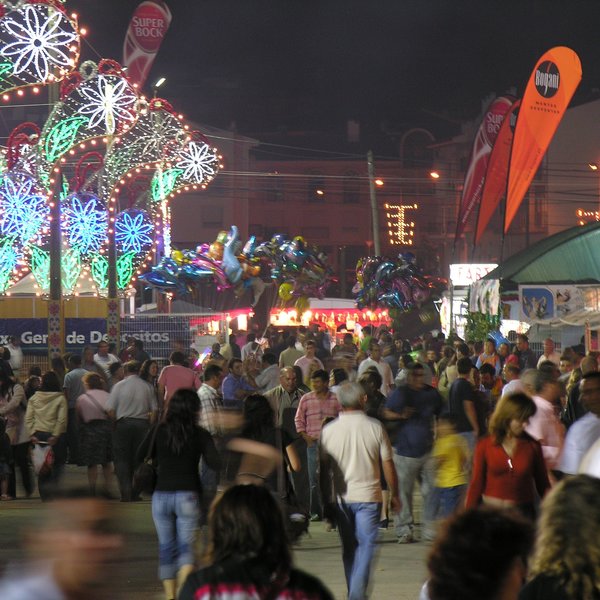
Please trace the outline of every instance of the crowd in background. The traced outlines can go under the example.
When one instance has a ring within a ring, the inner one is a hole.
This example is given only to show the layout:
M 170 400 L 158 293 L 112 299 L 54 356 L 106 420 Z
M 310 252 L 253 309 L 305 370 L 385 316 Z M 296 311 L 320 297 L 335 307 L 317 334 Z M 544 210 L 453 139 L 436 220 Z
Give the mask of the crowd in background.
M 334 339 L 317 325 L 281 331 L 271 327 L 263 334 L 219 336 L 209 351 L 203 354 L 177 343 L 164 367 L 148 355 L 141 341 L 131 337 L 120 351 L 101 341 L 97 348 L 55 358 L 46 373 L 34 366 L 25 371 L 18 338 L 12 338 L 0 357 L 0 494 L 3 501 L 16 497 L 16 472 L 28 497 L 35 491 L 29 455 L 32 444 L 52 447 L 54 458 L 52 468 L 39 470 L 37 486 L 43 501 L 56 494 L 65 463 L 86 467 L 91 495 L 97 494 L 100 468 L 104 491 L 113 495 L 117 483 L 121 502 L 141 499 L 132 475 L 147 454 L 157 453 L 169 468 L 161 470 L 151 504 L 159 541 L 159 576 L 170 599 L 195 567 L 191 547 L 198 524 L 206 521 L 208 508 L 221 487 L 239 481 L 239 473 L 281 496 L 281 464 L 267 468 L 273 455 L 251 449 L 252 460 L 235 458 L 233 440 L 245 440 L 247 448 L 269 447 L 284 457 L 285 483 L 313 522 L 324 520 L 327 530 L 338 529 L 344 546 L 357 532 L 344 526 L 344 513 L 329 510 L 340 498 L 324 476 L 336 454 L 336 436 L 351 435 L 337 426 L 329 430 L 340 415 L 365 414 L 379 422 L 372 458 L 343 466 L 366 480 L 378 479 L 369 503 L 377 504 L 377 516 L 369 515 L 369 532 L 393 526 L 399 544 L 437 541 L 430 562 L 431 579 L 422 597 L 444 598 L 435 570 L 445 559 L 450 523 L 458 522 L 462 508 L 488 515 L 508 510 L 518 512 L 517 523 L 536 523 L 542 500 L 561 479 L 581 473 L 600 475 L 600 376 L 597 355 L 578 346 L 558 351 L 552 339 L 544 340 L 542 354 L 533 353 L 526 335 L 516 335 L 513 342 L 446 340 L 442 333 L 408 341 L 385 326 L 364 328 L 360 339 L 347 332 Z M 344 557 L 350 599 L 366 594 L 371 557 L 358 567 L 347 562 Z M 413 497 L 418 483 L 423 502 L 419 520 L 414 513 Z M 188 524 L 174 535 L 171 522 L 185 513 Z M 521 548 L 523 578 L 531 540 L 525 539 Z M 362 440 L 350 439 L 355 452 L 371 452 Z M 323 430 L 339 432 L 324 443 Z M 352 515 L 352 527 L 359 528 L 357 515 Z

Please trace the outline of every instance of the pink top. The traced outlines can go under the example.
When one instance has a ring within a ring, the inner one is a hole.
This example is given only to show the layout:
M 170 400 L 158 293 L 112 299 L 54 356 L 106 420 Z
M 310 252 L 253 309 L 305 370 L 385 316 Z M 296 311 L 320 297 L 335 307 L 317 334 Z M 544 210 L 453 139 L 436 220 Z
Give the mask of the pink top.
M 93 420 L 109 420 L 105 410 L 107 401 L 109 397 L 109 393 L 105 390 L 93 389 L 95 390 L 90 390 L 79 396 L 76 401 L 76 407 L 77 413 L 82 421 L 86 423 Z
M 320 436 L 323 419 L 327 417 L 337 417 L 341 410 L 341 406 L 335 394 L 330 391 L 325 399 L 319 399 L 314 391 L 304 395 L 300 400 L 295 417 L 295 425 L 298 433 L 304 432 L 309 436 L 316 439 Z
M 201 384 L 197 373 L 189 368 L 179 365 L 168 365 L 162 369 L 158 381 L 158 385 L 164 386 L 165 390 L 165 396 L 164 400 L 166 404 L 178 389 L 192 388 L 197 391 Z
M 533 396 L 533 400 L 537 408 L 536 413 L 530 418 L 529 423 L 525 429 L 527 433 L 541 444 L 543 453 L 548 469 L 552 469 L 557 468 L 559 456 L 561 452 L 564 439 L 564 428 L 557 417 L 554 406 L 547 400 L 539 396 Z

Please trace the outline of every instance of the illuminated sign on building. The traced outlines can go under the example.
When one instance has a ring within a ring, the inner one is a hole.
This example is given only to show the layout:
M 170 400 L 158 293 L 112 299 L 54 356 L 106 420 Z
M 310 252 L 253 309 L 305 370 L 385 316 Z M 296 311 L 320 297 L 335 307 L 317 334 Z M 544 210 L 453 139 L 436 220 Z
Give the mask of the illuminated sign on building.
M 578 223 L 581 227 L 582 226 L 588 223 L 596 221 L 600 221 L 600 211 L 577 209 L 576 212 Z
M 389 239 L 390 245 L 412 246 L 414 243 L 414 231 L 415 223 L 407 216 L 407 211 L 419 209 L 417 203 L 406 205 L 392 205 L 385 203 Z
M 480 279 L 497 267 L 497 264 L 450 264 L 450 278 L 454 286 L 468 286 Z

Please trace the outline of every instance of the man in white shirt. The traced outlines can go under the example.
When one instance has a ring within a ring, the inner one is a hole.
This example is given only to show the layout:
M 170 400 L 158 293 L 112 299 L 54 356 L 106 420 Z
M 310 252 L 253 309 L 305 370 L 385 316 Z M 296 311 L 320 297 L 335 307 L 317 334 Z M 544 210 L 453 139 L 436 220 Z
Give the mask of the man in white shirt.
M 534 394 L 532 398 L 537 408 L 536 412 L 530 419 L 525 431 L 541 444 L 548 471 L 558 468 L 558 462 L 564 439 L 564 427 L 557 416 L 554 408 L 560 396 L 561 388 L 557 381 L 550 374 L 538 370 L 535 374 L 534 383 Z
M 555 346 L 554 341 L 550 338 L 546 338 L 543 343 L 543 353 L 540 357 L 537 363 L 537 369 L 545 361 L 549 361 L 553 363 L 558 367 L 560 362 L 560 354 L 555 351 Z
M 106 341 L 101 341 L 98 345 L 97 352 L 94 356 L 94 361 L 102 370 L 107 380 L 110 378 L 110 365 L 114 363 L 120 362 L 118 357 L 108 352 L 109 346 Z
M 580 384 L 580 399 L 589 412 L 574 422 L 568 430 L 564 445 L 564 449 L 560 461 L 559 470 L 566 474 L 576 474 L 584 457 L 588 451 L 600 437 L 600 372 L 595 371 L 590 373 L 583 378 Z
M 18 382 L 20 378 L 20 371 L 22 366 L 23 360 L 23 352 L 20 343 L 20 339 L 16 336 L 10 336 L 9 343 L 7 347 L 10 353 L 9 363 L 13 371 L 13 374 Z
M 303 383 L 309 386 L 312 373 L 317 370 L 324 369 L 323 363 L 316 357 L 316 344 L 314 340 L 310 339 L 305 342 L 305 354 L 294 362 L 294 366 L 298 366 L 301 368 L 303 375 Z
M 368 597 L 367 589 L 372 560 L 375 553 L 382 500 L 381 477 L 381 467 L 390 492 L 392 512 L 398 512 L 400 505 L 397 476 L 394 466 L 391 444 L 380 422 L 367 416 L 364 412 L 367 398 L 362 386 L 356 383 L 343 382 L 339 387 L 338 396 L 343 409 L 337 419 L 323 428 L 320 440 L 320 480 L 325 516 L 334 519 L 337 524 L 343 550 L 343 559 L 348 591 L 348 600 L 362 600 Z
M 262 371 L 254 377 L 260 393 L 264 393 L 278 386 L 279 384 L 280 371 L 275 354 L 268 352 L 262 356 Z
M 381 360 L 382 351 L 380 346 L 375 340 L 369 343 L 369 357 L 361 362 L 358 369 L 358 378 L 370 367 L 376 367 L 382 378 L 382 385 L 380 390 L 383 395 L 387 397 L 390 393 L 394 385 L 393 375 L 390 367 L 388 363 Z

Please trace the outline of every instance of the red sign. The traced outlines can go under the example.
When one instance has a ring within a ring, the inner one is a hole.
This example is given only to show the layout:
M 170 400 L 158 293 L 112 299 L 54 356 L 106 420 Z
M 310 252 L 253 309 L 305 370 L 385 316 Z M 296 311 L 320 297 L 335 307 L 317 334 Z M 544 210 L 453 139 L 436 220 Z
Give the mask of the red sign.
M 489 157 L 489 162 L 479 208 L 474 244 L 478 244 L 487 226 L 506 191 L 509 163 L 513 140 L 513 134 L 516 122 L 516 116 L 521 100 L 516 100 L 506 115 L 498 133 L 495 144 Z
M 485 114 L 474 141 L 468 170 L 465 179 L 460 209 L 458 217 L 455 242 L 464 231 L 469 218 L 475 206 L 479 206 L 488 164 L 488 159 L 505 116 L 515 99 L 502 96 L 493 101 Z
M 128 68 L 127 73 L 129 78 L 135 83 L 142 87 L 145 82 L 154 60 L 170 24 L 172 16 L 167 6 L 160 0 L 144 0 L 136 9 L 131 19 L 124 45 L 123 54 L 123 64 Z

